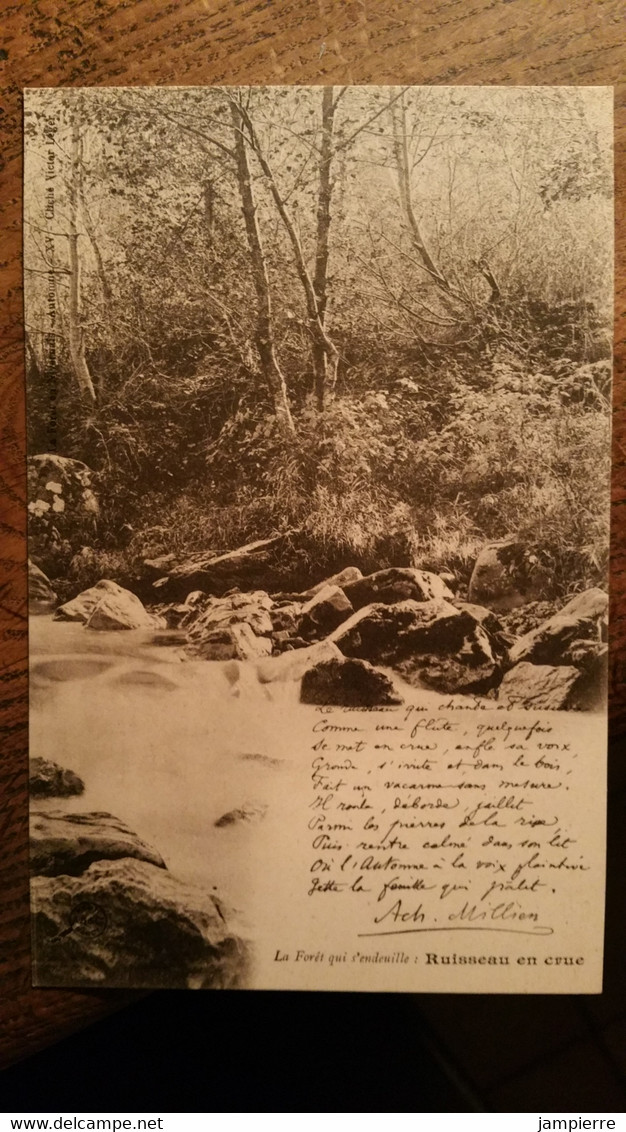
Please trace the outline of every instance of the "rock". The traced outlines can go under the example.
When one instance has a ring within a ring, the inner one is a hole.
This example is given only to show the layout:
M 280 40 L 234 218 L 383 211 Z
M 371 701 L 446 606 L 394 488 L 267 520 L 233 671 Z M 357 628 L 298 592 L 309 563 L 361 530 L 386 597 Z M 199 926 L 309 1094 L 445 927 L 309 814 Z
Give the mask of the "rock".
M 272 642 L 270 638 L 257 636 L 247 622 L 234 624 L 221 629 L 217 629 L 191 640 L 187 638 L 186 652 L 190 656 L 199 659 L 215 661 L 240 660 L 251 660 L 272 655 Z
M 295 635 L 297 631 L 301 613 L 302 605 L 296 602 L 285 603 L 280 606 L 275 606 L 269 611 L 273 629 L 275 634 L 279 632 L 284 632 Z
M 382 663 L 390 662 L 399 656 L 408 655 L 421 640 L 425 632 L 439 620 L 460 617 L 459 613 L 454 606 L 444 600 L 421 602 L 408 600 L 391 605 L 384 603 L 375 603 L 360 609 L 334 631 L 329 640 L 337 645 L 345 655 Z
M 338 645 L 344 655 L 390 666 L 411 684 L 425 685 L 447 693 L 487 691 L 497 682 L 500 670 L 487 634 L 468 611 L 460 611 L 443 599 L 421 602 L 408 600 L 391 605 L 376 603 L 359 610 L 330 636 L 329 640 Z
M 181 627 L 188 629 L 198 618 L 207 606 L 213 599 L 203 591 L 197 590 L 188 594 L 184 602 L 175 604 L 175 608 L 183 610 L 187 610 L 181 621 Z
M 337 646 L 326 640 L 303 648 L 298 648 L 267 660 L 261 661 L 257 666 L 257 672 L 260 683 L 265 684 L 277 681 L 291 681 L 300 680 L 309 668 L 323 661 L 342 657 L 342 653 Z
M 244 803 L 242 807 L 236 808 L 224 814 L 213 823 L 216 827 L 221 828 L 246 822 L 253 822 L 262 820 L 265 816 L 267 811 L 267 806 L 263 804 L 248 803 Z
M 188 606 L 184 603 L 172 603 L 170 604 L 160 604 L 154 607 L 152 611 L 163 623 L 167 629 L 181 629 L 187 621 L 190 611 Z M 186 640 L 186 634 L 181 634 L 183 640 Z
M 56 604 L 57 596 L 45 574 L 29 558 L 28 563 L 28 589 L 29 609 L 30 613 L 38 614 L 50 612 Z
M 166 867 L 160 855 L 147 845 L 120 820 L 105 812 L 65 813 L 61 811 L 35 811 L 30 814 L 30 858 L 31 872 L 35 875 L 55 876 L 61 874 L 76 876 L 85 871 L 95 860 L 133 857 L 163 869 Z
M 513 665 L 525 660 L 538 665 L 571 665 L 577 657 L 581 660 L 580 667 L 587 667 L 587 661 L 582 658 L 598 654 L 605 634 L 608 611 L 608 595 L 598 588 L 592 588 L 578 595 L 544 623 L 521 638 L 510 648 L 510 660 Z
M 446 571 L 441 571 L 438 576 L 443 583 L 447 586 L 449 590 L 455 593 L 458 588 L 458 581 L 456 577 L 453 573 Z
M 127 859 L 94 863 L 80 876 L 36 877 L 31 881 L 31 900 L 34 946 L 34 980 L 37 985 L 66 986 L 205 988 L 235 988 L 247 982 L 247 946 L 229 925 L 230 914 L 218 898 L 172 877 L 169 873 L 143 861 Z
M 537 628 L 554 614 L 556 610 L 556 604 L 552 601 L 530 602 L 507 613 L 499 615 L 499 619 L 507 634 L 517 637 L 523 636 Z
M 128 592 L 116 583 L 107 579 L 102 579 L 95 585 L 81 592 L 74 598 L 60 606 L 55 612 L 54 620 L 71 621 L 85 623 L 99 602 L 105 594 L 114 594 Z
M 604 644 L 592 655 L 588 655 L 585 659 L 584 667 L 580 671 L 580 681 L 575 690 L 575 706 L 578 710 L 606 712 L 608 693 L 608 644 Z
M 502 659 L 507 657 L 509 648 L 514 641 L 514 637 L 506 631 L 501 621 L 492 611 L 484 607 L 471 603 L 454 600 L 454 605 L 461 612 L 465 611 L 484 629 L 488 636 L 494 655 Z
M 331 632 L 354 612 L 353 606 L 342 589 L 335 585 L 328 585 L 323 588 L 302 607 L 299 628 L 301 635 L 306 638 L 323 637 Z
M 577 699 L 576 692 L 581 678 L 580 673 L 576 668 L 568 666 L 537 665 L 523 661 L 506 673 L 498 691 L 498 701 L 513 706 L 536 710 L 566 710 L 576 706 Z
M 503 626 L 501 622 L 492 611 L 482 606 L 473 603 L 454 600 L 454 606 L 460 611 L 466 611 L 479 624 L 489 633 L 494 636 L 503 631 Z
M 153 616 L 149 614 L 137 596 L 111 580 L 102 579 L 95 586 L 83 591 L 74 598 L 57 609 L 54 616 L 55 620 L 82 622 L 89 629 L 106 631 L 113 630 L 127 630 L 139 628 L 155 628 L 158 624 Z
M 508 538 L 488 543 L 480 552 L 471 575 L 468 593 L 469 602 L 486 606 L 493 610 L 505 612 L 541 598 L 548 582 L 548 575 L 532 554 L 517 540 Z
M 352 707 L 371 707 L 381 705 L 397 705 L 403 702 L 389 677 L 364 660 L 336 658 L 318 664 L 306 671 L 302 679 L 300 699 L 303 703 Z
M 211 597 L 204 592 L 205 591 L 198 590 L 192 591 L 187 595 L 183 604 L 190 610 L 204 608 Z
M 237 593 L 220 598 L 209 598 L 207 603 L 192 620 L 188 630 L 188 640 L 191 645 L 197 645 L 217 631 L 236 625 L 247 624 L 255 636 L 270 636 L 274 627 L 269 612 L 272 607 L 271 597 L 264 591 L 254 591 L 250 593 Z
M 37 756 L 29 761 L 29 792 L 32 797 L 65 797 L 82 794 L 84 790 L 84 784 L 81 778 L 72 771 L 61 767 L 56 763 Z
M 145 579 L 152 582 L 166 575 L 168 572 L 176 567 L 178 560 L 176 555 L 172 554 L 166 554 L 151 558 L 145 558 L 142 563 L 142 572 Z
M 410 567 L 390 567 L 353 582 L 348 583 L 342 588 L 355 610 L 373 603 L 392 604 L 409 599 L 419 602 L 424 602 L 437 599 L 452 599 L 453 595 L 443 581 L 435 574 Z
M 116 591 L 111 591 L 104 593 L 91 612 L 85 622 L 85 628 L 90 630 L 107 631 L 129 630 L 143 628 L 154 628 L 158 625 L 154 617 L 148 613 L 137 596 L 128 590 L 118 587 Z
M 343 588 L 346 583 L 357 581 L 363 578 L 361 570 L 353 566 L 349 566 L 338 573 L 311 587 L 307 590 L 303 592 L 301 596 L 303 600 L 307 601 L 314 597 L 323 589 L 327 586 L 335 586 Z
M 272 633 L 273 650 L 273 654 L 279 654 L 288 650 L 293 650 L 292 639 L 292 634 L 286 630 L 280 630 Z
M 264 589 L 274 590 L 295 589 L 302 567 L 298 558 L 297 532 L 291 531 L 272 538 L 259 540 L 222 555 L 198 555 L 169 572 L 168 577 L 156 581 L 155 586 L 161 599 L 176 601 L 183 600 L 191 590 L 200 589 L 212 595 L 221 596 L 234 587 L 238 587 L 241 591 Z
M 37 565 L 52 577 L 65 572 L 73 555 L 87 540 L 89 535 L 94 533 L 100 508 L 93 487 L 94 473 L 82 462 L 52 453 L 32 455 L 28 460 L 28 483 L 29 541 L 30 553 Z

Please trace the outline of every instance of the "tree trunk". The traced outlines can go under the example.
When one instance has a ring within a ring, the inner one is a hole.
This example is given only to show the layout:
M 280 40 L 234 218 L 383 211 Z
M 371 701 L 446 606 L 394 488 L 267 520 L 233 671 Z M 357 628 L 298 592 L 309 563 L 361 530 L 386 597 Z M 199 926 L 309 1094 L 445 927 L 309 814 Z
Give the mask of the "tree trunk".
M 256 343 L 263 375 L 271 393 L 278 427 L 284 435 L 292 438 L 295 434 L 295 428 L 288 401 L 286 383 L 278 362 L 275 351 L 270 290 L 265 256 L 258 223 L 245 142 L 242 130 L 243 124 L 241 107 L 231 100 L 231 114 L 233 125 L 238 186 L 251 258 L 253 279 L 257 298 L 257 314 Z
M 335 106 L 333 86 L 325 86 L 322 95 L 322 133 L 319 166 L 319 179 L 317 217 L 315 269 L 313 283 L 317 306 L 317 317 L 321 326 L 325 331 L 325 321 L 327 302 L 327 273 L 329 253 L 330 208 L 332 195 L 331 166 L 332 160 L 332 144 Z M 313 354 L 314 379 L 318 410 L 323 410 L 328 377 L 327 369 L 329 357 L 323 336 L 314 334 Z M 333 384 L 336 377 L 336 352 L 334 362 Z
M 214 185 L 210 177 L 206 181 L 203 188 L 204 211 L 205 221 L 205 229 L 207 237 L 207 243 L 209 248 L 213 248 L 214 232 L 214 219 L 215 190 Z
M 93 404 L 96 400 L 94 386 L 85 355 L 83 328 L 81 322 L 80 263 L 78 251 L 78 217 L 79 185 L 82 174 L 82 167 L 80 161 L 80 137 L 78 116 L 75 114 L 72 129 L 72 167 L 70 173 L 69 204 L 69 230 L 68 234 L 69 252 L 69 287 L 68 330 L 70 359 L 77 383 L 83 395 Z
M 79 143 L 78 158 L 79 166 L 76 171 L 81 210 L 83 223 L 96 261 L 97 270 L 105 302 L 105 317 L 110 317 L 113 301 L 112 289 L 108 280 L 94 225 L 85 196 L 83 172 L 84 166 L 82 138 Z
M 247 136 L 261 168 L 292 246 L 296 270 L 304 291 L 308 318 L 314 345 L 325 354 L 325 367 L 329 363 L 333 372 L 333 379 L 336 372 L 338 353 L 336 346 L 329 336 L 320 315 L 317 296 L 313 280 L 308 270 L 302 246 L 293 220 L 279 190 L 272 170 L 263 152 L 247 110 L 242 106 L 237 107 L 247 131 Z M 330 189 L 330 153 L 327 166 Z M 324 288 L 326 271 L 324 265 Z M 329 208 L 330 194 L 327 199 Z
M 411 175 L 406 134 L 406 109 L 403 94 L 399 101 L 394 102 L 392 113 L 394 155 L 398 179 L 400 201 L 403 213 L 410 229 L 413 244 L 424 268 L 440 288 L 446 292 L 450 292 L 450 284 L 433 260 L 424 241 L 413 206 L 411 187 Z

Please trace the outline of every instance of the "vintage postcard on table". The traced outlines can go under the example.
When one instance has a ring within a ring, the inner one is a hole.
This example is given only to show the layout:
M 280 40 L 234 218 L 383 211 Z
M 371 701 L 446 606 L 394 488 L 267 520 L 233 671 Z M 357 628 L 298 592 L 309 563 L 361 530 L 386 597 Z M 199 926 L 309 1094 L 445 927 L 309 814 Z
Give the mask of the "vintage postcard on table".
M 34 981 L 38 985 L 462 992 L 596 993 L 601 990 L 604 892 L 608 510 L 612 316 L 612 92 L 607 88 L 347 87 L 43 89 L 25 91 L 25 304 L 29 447 L 32 905 Z

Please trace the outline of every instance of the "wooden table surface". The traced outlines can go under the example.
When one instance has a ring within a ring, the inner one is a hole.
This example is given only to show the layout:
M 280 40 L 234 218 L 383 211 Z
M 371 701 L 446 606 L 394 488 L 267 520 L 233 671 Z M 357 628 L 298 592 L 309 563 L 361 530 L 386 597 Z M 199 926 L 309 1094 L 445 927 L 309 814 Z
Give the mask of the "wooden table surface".
M 4 845 L 0 870 L 0 1064 L 7 1064 L 47 1045 L 129 1001 L 126 992 L 32 989 L 30 983 L 27 852 L 27 621 L 25 559 L 25 457 L 22 313 L 22 89 L 26 86 L 369 83 L 614 85 L 616 110 L 616 324 L 612 565 L 612 632 L 610 710 L 614 733 L 626 729 L 626 521 L 626 427 L 624 371 L 625 285 L 626 85 L 619 80 L 624 70 L 625 0 L 172 0 L 4 0 L 0 36 L 0 67 L 2 95 L 0 181 L 2 334 L 0 356 L 0 632 L 2 645 L 0 678 L 3 736 L 0 764 L 0 828 Z

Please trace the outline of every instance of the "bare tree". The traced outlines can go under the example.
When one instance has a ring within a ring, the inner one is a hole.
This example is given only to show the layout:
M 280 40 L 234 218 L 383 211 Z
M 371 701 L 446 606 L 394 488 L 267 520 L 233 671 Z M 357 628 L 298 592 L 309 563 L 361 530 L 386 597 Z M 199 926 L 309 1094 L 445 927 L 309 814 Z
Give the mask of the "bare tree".
M 286 383 L 276 355 L 270 288 L 265 254 L 259 227 L 243 126 L 247 116 L 240 101 L 234 98 L 230 100 L 234 138 L 237 181 L 251 259 L 253 280 L 257 299 L 256 343 L 263 375 L 271 392 L 278 426 L 282 433 L 287 436 L 295 435 L 295 428 L 288 400 Z
M 424 269 L 430 276 L 435 284 L 445 292 L 451 292 L 450 283 L 430 254 L 420 227 L 413 203 L 410 166 L 407 139 L 407 122 L 405 97 L 403 92 L 400 97 L 393 100 L 391 107 L 393 134 L 393 145 L 400 201 L 403 214 L 409 229 L 413 246 L 417 253 Z
M 320 311 L 320 301 L 314 280 L 308 268 L 304 251 L 293 217 L 277 183 L 276 177 L 267 157 L 248 111 L 241 102 L 234 103 L 245 131 L 245 139 L 253 151 L 263 173 L 291 245 L 297 274 L 303 288 L 310 330 L 314 346 L 323 360 L 315 376 L 322 381 L 317 388 L 318 409 L 323 410 L 327 373 L 330 369 L 330 385 L 335 383 L 339 352 L 324 326 L 326 302 L 326 270 L 328 254 L 328 232 L 330 216 L 330 169 L 333 108 L 327 104 L 326 117 L 326 129 L 331 131 L 326 150 L 322 147 L 320 159 L 320 172 L 324 167 L 324 190 L 320 182 L 320 195 L 318 207 L 318 257 L 316 261 L 316 274 L 318 263 L 323 293 L 323 307 Z M 332 100 L 332 87 L 326 98 Z
M 80 259 L 78 248 L 79 235 L 78 226 L 79 202 L 81 192 L 80 181 L 82 174 L 80 129 L 78 111 L 79 107 L 74 107 L 71 138 L 71 163 L 68 202 L 69 291 L 68 316 L 68 333 L 70 357 L 73 371 L 82 394 L 91 402 L 95 404 L 96 398 L 93 381 L 86 358 L 82 317 Z
M 322 92 L 322 129 L 319 162 L 319 173 L 317 211 L 315 268 L 313 282 L 317 308 L 316 312 L 321 328 L 325 332 L 327 301 L 327 290 L 332 188 L 331 169 L 333 153 L 333 131 L 336 102 L 333 87 L 325 86 Z M 336 379 L 337 353 L 333 345 L 333 351 L 329 351 L 324 336 L 320 334 L 314 336 L 313 349 L 314 382 L 318 408 L 322 410 L 328 381 L 328 362 L 333 363 L 332 386 Z

